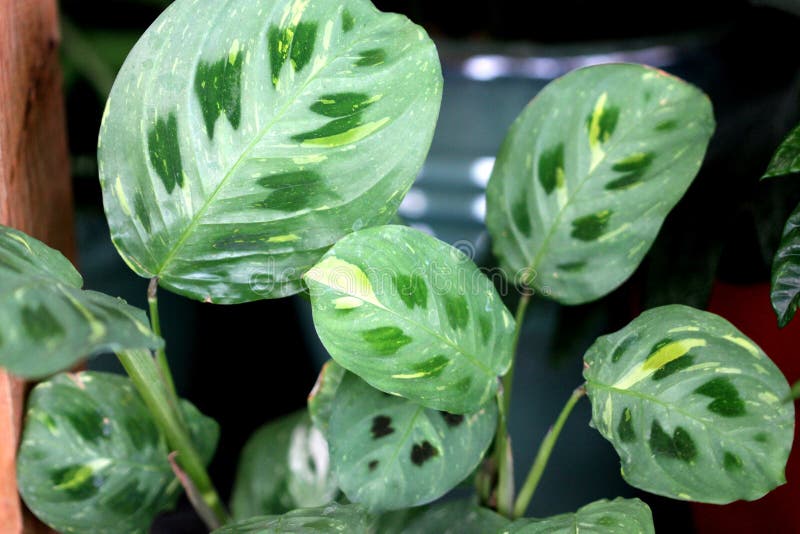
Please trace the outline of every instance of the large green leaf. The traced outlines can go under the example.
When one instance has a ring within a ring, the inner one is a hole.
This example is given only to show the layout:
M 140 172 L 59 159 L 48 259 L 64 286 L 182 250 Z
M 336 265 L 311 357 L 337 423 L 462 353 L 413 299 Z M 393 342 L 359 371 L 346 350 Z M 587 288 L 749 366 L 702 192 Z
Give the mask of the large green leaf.
M 115 82 L 104 117 L 98 154 L 104 201 L 114 243 L 130 267 L 140 276 L 159 278 L 161 286 L 190 297 L 217 303 L 233 303 L 284 296 L 300 291 L 300 278 L 334 242 L 355 229 L 389 222 L 417 175 L 430 144 L 441 100 L 442 77 L 436 49 L 424 31 L 400 15 L 380 13 L 368 0 L 319 1 L 301 0 L 177 0 L 161 15 L 132 51 Z
M 338 532 L 350 534 L 366 534 L 369 530 L 371 519 L 368 513 L 358 505 L 341 505 L 334 503 L 324 507 L 308 509 L 298 509 L 280 516 L 270 516 L 251 518 L 234 523 L 214 531 L 214 534 L 327 534 L 333 532 Z
M 473 414 L 455 415 L 426 408 L 408 400 L 378 391 L 349 372 L 344 378 L 335 399 L 329 430 L 330 449 L 333 468 L 340 486 L 350 501 L 360 503 L 372 510 L 390 510 L 426 504 L 448 492 L 475 469 L 492 441 L 497 417 L 497 406 L 492 402 Z
M 334 360 L 330 360 L 324 365 L 308 398 L 308 410 L 311 420 L 316 428 L 318 428 L 326 437 L 328 432 L 329 422 L 336 393 L 346 372 L 344 368 L 337 364 Z
M 771 299 L 772 305 L 777 315 L 780 327 L 786 326 L 793 318 L 800 303 L 800 205 L 787 221 L 781 242 L 773 261 L 771 287 Z
M 0 322 L 3 326 L 0 336 L 0 365 L 15 374 L 31 378 L 40 378 L 70 367 L 82 358 L 100 353 L 125 349 L 155 349 L 163 346 L 163 341 L 151 332 L 144 312 L 128 305 L 123 301 L 97 292 L 80 290 L 84 281 L 69 261 L 59 252 L 17 230 L 0 226 Z
M 594 425 L 614 446 L 622 461 L 622 474 L 629 483 L 644 490 L 678 499 L 723 504 L 739 499 L 756 500 L 785 481 L 784 470 L 792 444 L 794 428 L 794 409 L 791 403 L 782 402 L 789 396 L 789 386 L 783 375 L 761 349 L 729 323 L 718 316 L 683 306 L 668 306 L 647 311 L 619 332 L 599 338 L 586 354 L 584 375 L 592 404 Z
M 261 427 L 249 440 L 243 450 L 240 460 L 231 505 L 234 517 L 242 519 L 257 516 L 285 513 L 297 508 L 307 508 L 325 505 L 333 500 L 338 491 L 330 470 L 330 461 L 327 443 L 320 430 L 312 426 L 308 415 L 304 410 Z
M 776 152 L 771 161 L 767 170 L 762 179 L 774 177 L 783 176 L 794 173 L 800 172 L 800 124 L 788 134 L 788 135 Z
M 651 510 L 647 505 L 638 499 L 626 499 L 618 498 L 612 501 L 603 500 L 592 503 L 583 507 L 573 514 L 565 514 L 543 519 L 522 519 L 515 522 L 505 529 L 498 532 L 505 534 L 655 534 Z
M 478 410 L 495 394 L 499 376 L 506 372 L 511 362 L 514 321 L 488 278 L 460 251 L 419 231 L 400 226 L 386 226 L 355 232 L 337 243 L 304 278 L 311 292 L 314 321 L 321 340 L 336 361 L 380 390 L 401 395 L 429 407 L 456 413 L 468 413 Z
M 464 500 L 441 503 L 420 509 L 406 510 L 384 514 L 377 521 L 374 531 L 377 534 L 489 534 L 500 533 L 511 521 L 489 509 Z
M 683 195 L 699 169 L 715 124 L 709 99 L 697 89 L 662 72 L 644 66 L 619 64 L 590 67 L 573 72 L 547 86 L 531 103 L 513 125 L 501 149 L 487 190 L 487 224 L 494 241 L 494 250 L 509 278 L 529 285 L 564 304 L 578 304 L 597 299 L 619 286 L 631 275 L 650 248 L 667 214 Z
M 60 532 L 124 533 L 147 532 L 156 514 L 173 507 L 181 489 L 168 461 L 169 450 L 139 395 L 130 381 L 123 376 L 87 372 L 74 375 L 59 375 L 35 388 L 30 397 L 23 436 L 17 462 L 19 490 L 26 504 L 41 520 Z M 219 433 L 218 426 L 186 402 L 182 408 L 205 462 L 211 459 Z

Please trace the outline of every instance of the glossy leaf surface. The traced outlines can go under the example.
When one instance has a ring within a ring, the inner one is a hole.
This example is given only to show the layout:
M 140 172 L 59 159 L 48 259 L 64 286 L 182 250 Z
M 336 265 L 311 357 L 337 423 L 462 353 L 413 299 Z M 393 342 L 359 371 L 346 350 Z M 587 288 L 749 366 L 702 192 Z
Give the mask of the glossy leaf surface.
M 344 368 L 339 365 L 333 360 L 329 360 L 323 367 L 320 373 L 313 389 L 308 398 L 308 411 L 312 422 L 326 437 L 328 432 L 329 422 L 336 393 L 346 372 Z
M 496 405 L 492 403 L 470 415 L 456 415 L 425 408 L 408 400 L 380 392 L 349 372 L 343 380 L 336 397 L 330 423 L 329 434 L 332 463 L 339 484 L 350 501 L 359 503 L 374 511 L 399 509 L 428 503 L 448 492 L 475 469 L 492 441 L 497 417 Z
M 794 173 L 800 172 L 800 124 L 791 131 L 775 153 L 763 178 L 768 178 L 782 176 Z
M 513 125 L 500 151 L 487 191 L 487 225 L 493 238 L 494 249 L 508 278 L 529 285 L 564 304 L 580 304 L 599 298 L 616 288 L 632 274 L 651 246 L 667 214 L 684 194 L 698 171 L 715 125 L 710 101 L 698 89 L 660 71 L 638 65 L 615 64 L 579 69 L 551 83 L 532 101 Z
M 400 15 L 379 13 L 368 0 L 313 2 L 306 0 L 177 0 L 159 17 L 134 48 L 120 72 L 107 105 L 100 137 L 99 160 L 105 207 L 115 245 L 130 267 L 142 277 L 158 276 L 161 286 L 187 296 L 216 303 L 235 303 L 290 295 L 300 290 L 300 278 L 335 241 L 353 230 L 390 221 L 417 174 L 429 148 L 441 100 L 442 77 L 436 49 L 424 31 Z
M 0 365 L 21 377 L 40 378 L 71 367 L 82 358 L 100 353 L 125 349 L 154 349 L 163 345 L 163 341 L 151 332 L 144 312 L 128 305 L 123 301 L 97 292 L 80 290 L 84 281 L 69 261 L 59 252 L 17 230 L 0 226 L 0 324 L 4 325 L 0 333 Z
M 800 206 L 799 205 L 787 222 L 780 245 L 773 261 L 771 287 L 771 299 L 772 305 L 778 317 L 779 326 L 784 327 L 793 319 L 800 301 Z
M 250 438 L 242 451 L 231 504 L 234 517 L 244 519 L 251 517 L 284 513 L 297 508 L 307 508 L 320 506 L 330 503 L 338 492 L 331 473 L 328 446 L 321 432 L 312 425 L 306 412 L 302 411 L 263 426 Z
M 618 498 L 612 501 L 604 500 L 595 502 L 583 507 L 573 514 L 564 514 L 544 519 L 523 519 L 516 521 L 506 528 L 498 531 L 503 534 L 655 534 L 651 510 L 647 505 L 638 499 L 626 499 Z
M 635 487 L 671 498 L 721 504 L 740 499 L 755 500 L 785 482 L 784 471 L 794 434 L 794 407 L 783 400 L 789 396 L 789 386 L 785 378 L 763 351 L 728 322 L 718 316 L 683 306 L 667 306 L 647 311 L 619 332 L 599 338 L 585 355 L 587 391 L 592 403 L 594 426 L 613 444 L 621 459 L 623 477 Z
M 499 376 L 504 374 L 510 364 L 514 321 L 488 278 L 460 251 L 417 230 L 400 226 L 386 226 L 353 233 L 337 243 L 305 277 L 311 296 L 315 326 L 324 345 L 336 361 L 380 390 L 400 395 L 429 407 L 456 413 L 469 413 L 482 407 L 496 392 Z
M 169 448 L 131 382 L 125 377 L 100 373 L 87 372 L 74 375 L 59 375 L 37 386 L 30 396 L 25 427 L 17 463 L 19 490 L 26 504 L 41 520 L 60 532 L 84 532 L 116 534 L 122 532 L 147 532 L 155 516 L 173 506 L 181 489 L 168 461 Z M 203 459 L 210 462 L 219 433 L 217 424 L 187 403 L 182 408 Z
M 368 513 L 358 505 L 340 505 L 335 503 L 324 507 L 308 509 L 298 509 L 280 516 L 269 516 L 253 518 L 240 521 L 215 530 L 213 534 L 328 534 L 332 532 L 363 534 L 368 532 L 371 519 Z

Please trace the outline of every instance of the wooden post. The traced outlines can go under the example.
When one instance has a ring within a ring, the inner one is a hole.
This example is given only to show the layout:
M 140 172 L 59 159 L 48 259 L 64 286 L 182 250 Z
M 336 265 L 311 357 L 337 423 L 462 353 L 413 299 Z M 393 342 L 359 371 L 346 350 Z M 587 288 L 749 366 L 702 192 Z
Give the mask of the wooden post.
M 59 36 L 56 0 L 0 0 L 0 222 L 28 233 L 65 253 L 70 258 L 75 259 L 72 198 L 58 51 Z M 19 498 L 16 487 L 15 460 L 24 405 L 26 384 L 0 370 L 0 531 L 5 534 L 49 532 L 26 511 Z

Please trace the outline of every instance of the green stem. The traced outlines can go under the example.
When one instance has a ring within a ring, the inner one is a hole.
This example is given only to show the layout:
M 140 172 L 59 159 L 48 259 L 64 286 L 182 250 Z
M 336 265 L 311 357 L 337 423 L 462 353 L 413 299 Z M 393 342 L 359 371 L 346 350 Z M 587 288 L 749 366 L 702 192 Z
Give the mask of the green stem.
M 518 345 L 524 318 L 532 296 L 525 289 L 518 303 L 515 321 L 515 329 L 512 344 L 512 362 L 508 371 L 502 380 L 502 387 L 498 395 L 498 404 L 500 413 L 496 435 L 495 450 L 495 462 L 498 467 L 497 508 L 498 512 L 510 517 L 512 510 L 514 495 L 513 466 L 513 459 L 510 449 L 510 441 L 507 428 L 507 422 L 510 411 L 515 363 Z
M 549 430 L 542 442 L 536 456 L 535 460 L 517 499 L 514 506 L 514 518 L 523 516 L 528 507 L 546 467 L 556 442 L 565 423 L 577 402 L 587 393 L 583 385 L 574 390 L 555 423 Z
M 165 436 L 170 448 L 177 453 L 177 462 L 196 487 L 204 503 L 213 514 L 216 522 L 208 525 L 212 530 L 227 522 L 228 515 L 213 485 L 202 461 L 193 444 L 190 436 L 183 422 L 178 407 L 172 399 L 162 379 L 160 371 L 155 361 L 147 350 L 120 351 L 117 356 L 146 404 L 156 424 Z
M 147 296 L 150 312 L 151 329 L 156 336 L 162 337 L 160 323 L 160 318 L 158 306 L 158 278 L 151 278 L 148 289 Z M 175 398 L 177 398 L 177 392 L 166 355 L 165 349 L 162 347 L 156 351 L 156 361 L 162 376 L 163 381 L 169 389 L 169 393 Z

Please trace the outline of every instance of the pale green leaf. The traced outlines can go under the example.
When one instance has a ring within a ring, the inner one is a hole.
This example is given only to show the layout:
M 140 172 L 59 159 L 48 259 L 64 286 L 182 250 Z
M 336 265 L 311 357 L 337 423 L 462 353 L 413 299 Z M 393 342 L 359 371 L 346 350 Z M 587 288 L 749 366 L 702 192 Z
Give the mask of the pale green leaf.
M 252 518 L 236 522 L 214 531 L 214 534 L 327 534 L 333 533 L 354 534 L 367 534 L 371 520 L 369 515 L 362 507 L 355 505 L 341 505 L 334 503 L 324 507 L 308 509 L 298 509 L 280 516 L 269 516 Z
M 392 510 L 429 503 L 447 493 L 476 468 L 492 441 L 497 418 L 497 407 L 493 402 L 471 415 L 455 415 L 426 408 L 408 400 L 378 391 L 349 372 L 344 378 L 335 399 L 329 430 L 330 450 L 334 472 L 341 488 L 350 501 L 362 504 L 371 510 Z
M 684 194 L 699 169 L 714 127 L 711 103 L 698 89 L 660 71 L 638 65 L 615 64 L 579 69 L 550 84 L 535 98 L 514 123 L 500 151 L 487 191 L 487 225 L 493 238 L 495 252 L 507 277 L 517 283 L 524 283 L 564 304 L 580 304 L 599 298 L 616 288 L 632 274 L 651 246 L 667 214 Z
M 777 177 L 800 172 L 800 124 L 789 133 L 775 153 L 762 179 Z
M 242 452 L 232 498 L 231 506 L 234 517 L 240 519 L 263 515 L 280 514 L 299 508 L 312 508 L 330 503 L 338 493 L 330 468 L 328 445 L 320 430 L 312 426 L 307 413 L 303 410 L 262 427 L 248 440 Z
M 18 483 L 23 500 L 39 519 L 60 532 L 107 534 L 146 533 L 157 514 L 174 506 L 181 489 L 168 461 L 170 451 L 131 381 L 123 376 L 86 372 L 73 375 L 59 375 L 37 386 L 31 394 L 17 463 Z M 183 408 L 188 425 L 205 461 L 211 460 L 219 433 L 218 425 L 184 401 Z
M 81 290 L 83 281 L 79 273 L 61 253 L 48 247 L 39 241 L 17 230 L 0 226 L 0 322 L 3 326 L 0 336 L 0 365 L 15 374 L 29 378 L 40 378 L 71 367 L 81 359 L 101 353 L 126 349 L 155 349 L 163 346 L 163 341 L 151 332 L 144 312 L 128 305 L 123 301 L 97 292 Z
M 754 501 L 784 482 L 784 471 L 794 435 L 794 406 L 784 402 L 790 391 L 786 379 L 761 349 L 724 319 L 710 313 L 676 305 L 648 310 L 619 332 L 599 338 L 586 354 L 584 375 L 592 405 L 594 426 L 614 445 L 622 461 L 622 474 L 630 484 L 644 490 L 678 499 L 722 504 L 741 499 Z
M 308 397 L 308 410 L 312 423 L 327 437 L 329 423 L 334 399 L 339 386 L 346 372 L 344 368 L 339 365 L 333 360 L 329 360 L 323 367 L 311 392 Z
M 514 321 L 488 278 L 460 251 L 417 230 L 400 226 L 385 226 L 355 232 L 337 243 L 305 277 L 311 296 L 315 326 L 323 343 L 337 363 L 356 374 L 380 390 L 400 395 L 429 407 L 456 413 L 469 413 L 477 410 L 495 395 L 499 376 L 505 373 L 511 362 Z
M 320 1 L 298 0 L 177 0 L 159 17 L 131 52 L 114 85 L 103 119 L 98 155 L 105 207 L 115 245 L 130 267 L 140 276 L 159 278 L 161 286 L 190 297 L 217 303 L 235 303 L 298 293 L 302 276 L 336 240 L 357 229 L 389 222 L 416 177 L 430 145 L 441 100 L 442 77 L 436 49 L 424 30 L 399 15 L 381 13 L 367 0 Z
M 638 499 L 626 499 L 618 498 L 612 501 L 605 500 L 597 501 L 583 507 L 573 514 L 564 514 L 544 519 L 523 519 L 516 521 L 506 528 L 498 531 L 498 534 L 655 534 L 651 510 L 647 505 Z

